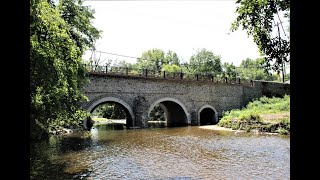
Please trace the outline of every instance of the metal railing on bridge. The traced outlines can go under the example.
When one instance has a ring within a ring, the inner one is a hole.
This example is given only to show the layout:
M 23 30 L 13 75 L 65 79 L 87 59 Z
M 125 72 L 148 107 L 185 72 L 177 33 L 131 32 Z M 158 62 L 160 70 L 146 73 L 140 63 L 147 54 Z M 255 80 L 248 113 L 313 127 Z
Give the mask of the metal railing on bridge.
M 213 74 L 209 73 L 201 73 L 195 74 L 183 72 L 175 72 L 159 71 L 151 69 L 146 69 L 130 68 L 126 67 L 106 66 L 99 66 L 87 64 L 85 64 L 87 71 L 90 72 L 105 74 L 122 75 L 131 76 L 144 77 L 151 78 L 172 79 L 176 79 L 192 81 L 202 81 L 219 83 L 238 84 L 244 85 L 253 86 L 253 82 L 252 80 L 236 78 L 219 77 Z

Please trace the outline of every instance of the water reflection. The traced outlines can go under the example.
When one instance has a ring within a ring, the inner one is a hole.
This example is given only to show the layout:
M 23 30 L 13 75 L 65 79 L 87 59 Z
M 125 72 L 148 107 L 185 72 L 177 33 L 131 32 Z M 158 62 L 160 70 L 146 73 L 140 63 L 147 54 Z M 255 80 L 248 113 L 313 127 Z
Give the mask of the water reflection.
M 222 131 L 216 131 L 204 129 L 195 126 L 168 128 L 157 128 L 134 130 L 128 130 L 125 128 L 119 131 L 120 126 L 112 128 L 107 126 L 95 126 L 91 131 L 91 135 L 85 138 L 82 134 L 77 134 L 59 139 L 55 139 L 50 143 L 37 144 L 38 148 L 32 149 L 37 155 L 39 168 L 37 170 L 38 175 L 34 173 L 31 179 L 126 179 L 290 179 L 289 173 L 290 169 L 289 163 L 290 141 L 289 136 L 261 135 L 256 135 L 247 133 L 241 134 L 234 134 L 234 132 Z
M 122 130 L 127 129 L 126 125 L 125 124 L 117 123 L 114 123 L 110 124 L 100 124 L 93 127 L 93 129 L 96 129 L 97 131 L 112 130 Z

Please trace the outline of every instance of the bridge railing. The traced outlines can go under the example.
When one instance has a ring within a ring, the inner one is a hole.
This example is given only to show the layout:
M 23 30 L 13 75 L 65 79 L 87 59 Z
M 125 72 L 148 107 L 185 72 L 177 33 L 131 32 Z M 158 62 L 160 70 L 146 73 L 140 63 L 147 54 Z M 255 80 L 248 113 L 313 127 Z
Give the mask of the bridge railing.
M 159 71 L 151 69 L 147 69 L 131 68 L 127 67 L 105 66 L 98 66 L 86 64 L 86 68 L 88 72 L 92 72 L 109 74 L 122 75 L 134 76 L 147 77 L 161 78 L 166 79 L 178 79 L 182 80 L 201 81 L 220 83 L 237 84 L 252 86 L 253 86 L 253 80 L 235 78 L 219 77 L 213 74 L 209 73 L 201 73 L 196 74 L 183 72 L 173 72 Z

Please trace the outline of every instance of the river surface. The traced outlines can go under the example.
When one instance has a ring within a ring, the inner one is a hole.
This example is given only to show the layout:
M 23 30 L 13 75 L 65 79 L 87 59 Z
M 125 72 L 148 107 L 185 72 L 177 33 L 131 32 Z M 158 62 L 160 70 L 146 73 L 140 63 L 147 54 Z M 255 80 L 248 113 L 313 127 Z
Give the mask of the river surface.
M 34 143 L 30 145 L 30 179 L 37 179 L 134 179 L 163 179 L 167 180 L 176 179 L 222 179 L 290 179 L 290 136 L 274 135 L 258 135 L 251 133 L 239 133 L 224 131 L 218 131 L 200 128 L 196 126 L 165 128 L 156 128 L 133 130 L 116 130 L 104 125 L 95 126 L 88 134 L 73 133 L 67 136 L 59 137 L 51 137 L 48 142 Z

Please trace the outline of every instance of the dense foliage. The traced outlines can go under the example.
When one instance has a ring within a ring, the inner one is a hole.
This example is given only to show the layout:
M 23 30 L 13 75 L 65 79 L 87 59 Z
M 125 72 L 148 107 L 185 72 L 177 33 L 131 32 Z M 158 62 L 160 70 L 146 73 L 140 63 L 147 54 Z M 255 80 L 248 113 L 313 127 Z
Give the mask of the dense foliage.
M 229 78 L 233 79 L 237 77 L 237 70 L 235 66 L 235 64 L 234 66 L 232 62 L 231 64 L 226 62 L 227 63 L 224 63 L 222 67 L 223 67 L 224 76 Z
M 92 113 L 92 115 L 109 119 L 126 119 L 126 114 L 122 107 L 118 104 L 117 103 L 113 103 L 109 102 L 111 103 L 107 103 L 100 105 L 97 107 L 95 109 Z
M 216 55 L 212 52 L 203 48 L 203 49 L 197 51 L 196 54 L 193 54 L 190 59 L 189 65 L 188 66 L 188 70 L 192 73 L 211 73 L 215 75 L 218 75 L 222 73 L 222 69 L 221 58 L 219 55 Z
M 234 31 L 241 27 L 248 32 L 246 33 L 252 36 L 254 41 L 257 45 L 260 51 L 265 57 L 265 68 L 272 68 L 277 71 L 280 71 L 283 62 L 289 62 L 290 48 L 290 42 L 288 36 L 283 36 L 279 35 L 281 31 L 285 31 L 280 22 L 281 21 L 288 21 L 289 17 L 290 5 L 290 0 L 237 0 L 235 3 L 239 5 L 236 10 L 237 16 L 236 20 L 232 24 L 231 30 Z M 280 17 L 282 13 L 285 16 Z
M 290 95 L 286 95 L 282 98 L 274 97 L 272 98 L 262 97 L 251 102 L 247 106 L 241 110 L 237 110 L 239 109 L 224 112 L 222 119 L 219 121 L 218 125 L 224 127 L 231 128 L 235 130 L 244 130 L 249 131 L 252 129 L 257 129 L 264 132 L 276 132 L 286 134 L 290 132 L 290 117 L 285 116 L 280 118 L 281 119 L 266 120 L 262 118 L 262 114 L 277 114 L 281 113 L 290 112 Z
M 153 121 L 164 121 L 166 120 L 165 115 L 165 113 L 163 109 L 160 105 L 156 105 L 150 113 L 150 120 Z
M 265 60 L 262 58 L 258 58 L 255 60 L 253 60 L 248 58 L 244 60 L 243 59 L 240 65 L 237 69 L 238 69 L 238 77 L 242 79 L 246 79 L 261 80 L 273 81 L 277 79 L 277 76 L 270 73 L 269 73 L 262 68 L 262 64 L 264 64 Z
M 93 41 L 99 37 L 99 31 L 91 25 L 92 12 L 88 7 L 82 6 L 82 1 L 70 0 L 51 1 L 41 0 L 30 0 L 30 94 L 31 102 L 30 123 L 31 133 L 37 134 L 40 131 L 39 126 L 46 133 L 60 126 L 77 126 L 86 115 L 86 111 L 79 109 L 79 104 L 87 99 L 81 92 L 81 87 L 88 81 L 85 77 L 86 70 L 83 64 L 82 57 L 84 50 L 92 45 Z
M 182 70 L 183 69 L 179 66 L 174 64 L 170 65 L 171 64 L 167 64 L 162 66 L 162 71 L 171 72 L 181 72 Z
M 155 70 L 157 71 L 161 71 L 164 65 L 174 65 L 179 66 L 180 62 L 180 61 L 177 54 L 174 52 L 170 50 L 166 53 L 163 50 L 155 48 L 153 49 L 148 50 L 144 52 L 143 52 L 140 58 L 137 58 L 137 62 L 135 65 L 136 68 L 149 69 Z
M 144 73 L 144 69 L 151 70 L 152 73 L 158 73 L 161 71 L 165 71 L 169 73 L 180 72 L 187 74 L 211 74 L 218 78 L 222 78 L 226 77 L 230 79 L 235 79 L 236 77 L 241 79 L 254 80 L 259 80 L 274 81 L 279 80 L 279 74 L 271 73 L 274 71 L 267 71 L 264 67 L 265 59 L 261 58 L 254 59 L 247 58 L 242 61 L 239 67 L 237 67 L 232 63 L 226 62 L 222 64 L 221 61 L 221 57 L 208 50 L 204 49 L 198 50 L 191 56 L 188 62 L 181 62 L 176 53 L 170 50 L 166 53 L 163 50 L 154 48 L 146 51 L 138 58 L 136 63 L 129 63 L 124 60 L 119 60 L 118 62 L 114 62 L 112 66 L 121 67 L 124 73 L 124 68 L 128 68 L 129 74 L 140 74 Z M 287 80 L 289 76 L 286 75 L 285 77 Z

